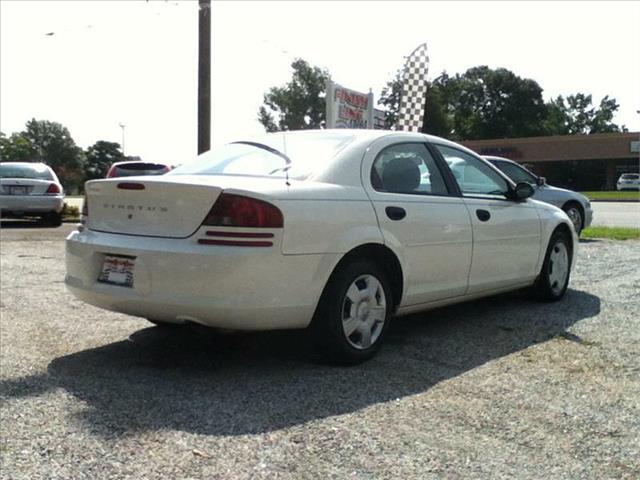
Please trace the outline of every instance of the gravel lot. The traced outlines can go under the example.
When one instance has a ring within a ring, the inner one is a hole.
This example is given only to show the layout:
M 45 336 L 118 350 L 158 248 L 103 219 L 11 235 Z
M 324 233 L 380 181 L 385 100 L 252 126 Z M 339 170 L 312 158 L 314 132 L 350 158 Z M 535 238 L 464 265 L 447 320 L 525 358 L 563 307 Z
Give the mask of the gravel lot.
M 411 479 L 513 478 L 524 479 L 638 479 L 640 474 L 640 242 L 583 241 L 579 261 L 566 300 L 554 305 L 536 303 L 517 293 L 395 320 L 387 346 L 373 361 L 355 368 L 331 368 L 313 362 L 299 332 L 222 335 L 196 329 L 162 329 L 128 316 L 101 311 L 76 300 L 64 289 L 64 234 L 70 226 L 55 229 L 3 229 L 1 249 L 1 351 L 0 362 L 1 478 L 14 479 L 172 478 Z

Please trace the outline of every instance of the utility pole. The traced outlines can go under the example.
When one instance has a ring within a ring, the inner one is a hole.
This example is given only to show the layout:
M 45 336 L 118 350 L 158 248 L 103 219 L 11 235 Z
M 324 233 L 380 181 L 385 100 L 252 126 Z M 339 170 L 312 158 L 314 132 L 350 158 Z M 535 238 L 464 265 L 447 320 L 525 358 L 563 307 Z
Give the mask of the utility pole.
M 122 123 L 119 123 L 119 125 L 122 130 L 122 152 L 123 158 L 125 155 L 125 129 L 126 125 Z
M 211 0 L 199 0 L 199 41 L 198 64 L 198 154 L 209 151 L 211 142 L 211 97 L 210 92 L 211 88 Z

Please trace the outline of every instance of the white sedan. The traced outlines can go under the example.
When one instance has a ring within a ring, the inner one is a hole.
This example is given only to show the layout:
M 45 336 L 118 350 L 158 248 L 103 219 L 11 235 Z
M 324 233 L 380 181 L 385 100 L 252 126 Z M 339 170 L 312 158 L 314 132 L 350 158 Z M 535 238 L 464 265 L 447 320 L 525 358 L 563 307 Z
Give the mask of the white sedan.
M 212 327 L 251 330 L 308 328 L 325 359 L 340 363 L 357 363 L 372 357 L 380 347 L 392 317 L 530 286 L 540 299 L 555 301 L 564 297 L 579 243 L 567 215 L 559 208 L 530 199 L 534 189 L 527 183 L 515 184 L 494 167 L 468 149 L 447 140 L 421 134 L 384 131 L 322 130 L 270 134 L 258 139 L 232 143 L 206 153 L 163 176 L 89 181 L 86 186 L 85 222 L 66 241 L 66 285 L 78 298 L 99 307 L 145 318 L 157 324 L 193 322 Z M 465 174 L 456 178 L 447 164 L 454 162 Z
M 62 212 L 64 201 L 64 195 L 63 188 L 54 171 L 44 163 L 18 162 L 1 162 L 0 167 L 0 216 L 8 218 L 20 218 L 39 217 L 45 223 L 51 226 L 60 226 L 62 222 Z

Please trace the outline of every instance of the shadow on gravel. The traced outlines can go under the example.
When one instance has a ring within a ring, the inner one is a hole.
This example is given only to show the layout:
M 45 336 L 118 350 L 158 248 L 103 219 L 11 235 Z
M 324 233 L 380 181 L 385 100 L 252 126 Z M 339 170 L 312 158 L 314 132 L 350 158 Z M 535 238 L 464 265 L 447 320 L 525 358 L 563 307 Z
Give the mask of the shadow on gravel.
M 220 335 L 202 329 L 150 327 L 136 332 L 127 340 L 57 358 L 50 363 L 47 374 L 0 383 L 4 398 L 36 395 L 60 387 L 87 404 L 87 408 L 77 415 L 94 433 L 108 437 L 148 430 L 171 429 L 209 435 L 239 435 L 271 431 L 331 416 L 349 413 L 372 405 L 425 391 L 439 382 L 464 373 L 487 362 L 516 352 L 559 335 L 570 340 L 581 340 L 565 330 L 574 323 L 599 314 L 600 299 L 586 292 L 569 290 L 564 301 L 553 304 L 535 303 L 516 293 L 432 311 L 428 313 L 395 319 L 385 346 L 375 359 L 358 367 L 338 368 L 317 364 L 310 357 L 303 334 L 296 332 L 278 332 L 236 335 Z
M 4 220 L 0 221 L 0 228 L 15 229 L 54 229 L 59 227 L 45 224 L 41 221 L 37 219 L 31 220 Z

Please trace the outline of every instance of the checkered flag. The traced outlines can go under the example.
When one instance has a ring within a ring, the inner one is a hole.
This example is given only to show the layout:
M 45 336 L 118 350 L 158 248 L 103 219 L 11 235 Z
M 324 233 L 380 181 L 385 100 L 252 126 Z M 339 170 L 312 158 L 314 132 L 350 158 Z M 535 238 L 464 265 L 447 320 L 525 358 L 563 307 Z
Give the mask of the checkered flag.
M 427 86 L 427 77 L 429 61 L 426 43 L 423 43 L 414 50 L 406 61 L 402 77 L 403 83 L 397 125 L 397 130 L 405 131 L 420 132 L 422 129 L 425 109 Z

